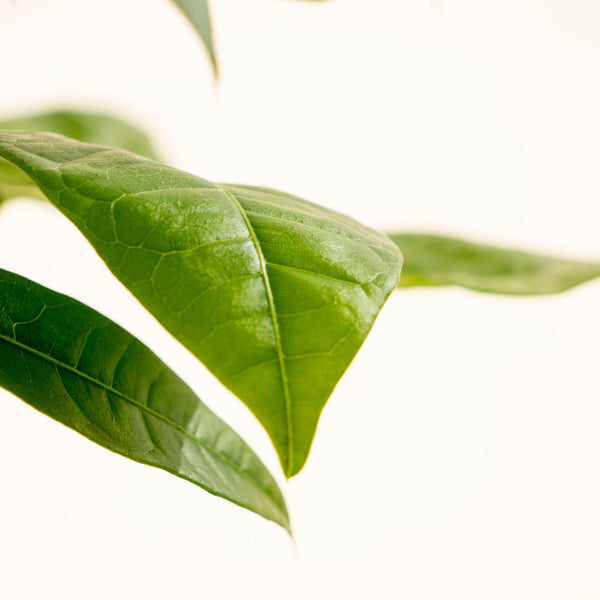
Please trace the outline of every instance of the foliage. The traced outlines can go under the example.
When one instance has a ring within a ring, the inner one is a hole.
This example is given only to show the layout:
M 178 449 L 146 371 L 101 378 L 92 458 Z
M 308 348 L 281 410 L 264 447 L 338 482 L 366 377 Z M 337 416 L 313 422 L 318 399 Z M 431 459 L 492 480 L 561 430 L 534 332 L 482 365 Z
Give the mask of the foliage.
M 75 300 L 47 289 L 22 277 L 0 270 L 0 385 L 44 413 L 110 450 L 142 463 L 159 467 L 280 524 L 289 531 L 289 520 L 281 492 L 267 469 L 241 438 L 206 407 L 183 382 L 146 347 L 110 320 Z
M 21 196 L 46 197 L 78 226 L 108 266 L 151 313 L 251 409 L 270 435 L 287 477 L 295 476 L 305 463 L 322 407 L 364 340 L 388 294 L 396 287 L 458 285 L 476 290 L 504 294 L 544 294 L 562 291 L 600 275 L 600 264 L 570 261 L 430 234 L 394 233 L 389 238 L 347 217 L 282 192 L 249 186 L 216 184 L 161 164 L 146 135 L 119 119 L 100 114 L 56 111 L 0 123 L 0 127 L 35 131 L 0 131 L 0 200 Z M 164 469 L 290 529 L 284 499 L 271 475 L 240 437 L 215 416 L 151 351 L 118 326 L 84 305 L 9 272 L 0 271 L 0 384 L 40 410 L 96 442 L 129 458 Z M 404 274 L 398 282 L 401 261 L 400 248 L 405 256 Z
M 80 229 L 111 270 L 158 320 L 250 408 L 271 437 L 286 477 L 296 475 L 305 464 L 322 408 L 364 340 L 387 297 L 395 288 L 456 285 L 483 292 L 518 295 L 558 293 L 600 276 L 600 263 L 575 261 L 490 246 L 433 234 L 394 233 L 387 237 L 347 217 L 288 194 L 266 188 L 212 183 L 161 164 L 146 135 L 123 121 L 102 114 L 56 111 L 0 123 L 0 203 L 21 196 L 47 198 Z M 290 529 L 285 501 L 272 476 L 243 440 L 205 406 L 184 383 L 147 348 L 114 323 L 83 304 L 0 269 L 0 384 L 39 410 L 107 448 L 139 462 L 162 468 Z M 208 0 L 172 0 L 200 35 L 216 76 L 218 68 Z M 406 262 L 399 279 L 402 250 Z
M 82 143 L 52 134 L 0 132 L 0 155 L 26 172 L 46 196 L 82 231 L 111 270 L 175 337 L 190 349 L 229 389 L 245 402 L 270 434 L 287 477 L 297 474 L 305 462 L 320 413 L 331 392 L 362 343 L 383 303 L 396 285 L 400 268 L 400 252 L 386 237 L 342 215 L 280 192 L 259 188 L 215 184 L 139 156 L 116 149 Z
M 568 260 L 520 251 L 475 243 L 459 239 L 430 234 L 396 233 L 389 236 L 401 249 L 405 260 L 402 277 L 399 282 L 399 287 L 456 285 L 479 291 L 501 294 L 522 295 L 548 294 L 561 292 L 600 276 L 600 263 Z

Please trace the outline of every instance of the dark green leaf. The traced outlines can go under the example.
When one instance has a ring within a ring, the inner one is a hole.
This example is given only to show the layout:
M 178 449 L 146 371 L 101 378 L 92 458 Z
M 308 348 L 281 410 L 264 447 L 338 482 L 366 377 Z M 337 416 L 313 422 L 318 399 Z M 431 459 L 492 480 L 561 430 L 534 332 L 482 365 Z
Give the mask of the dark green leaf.
M 364 340 L 386 298 L 396 285 L 401 263 L 399 249 L 384 236 L 340 214 L 280 192 L 259 188 L 214 184 L 197 177 L 116 149 L 88 145 L 50 134 L 0 132 L 0 154 L 26 171 L 60 210 L 74 222 L 87 237 L 112 271 L 174 336 L 184 343 L 224 384 L 246 403 L 268 432 L 278 452 L 285 473 L 291 477 L 303 467 L 323 405 Z
M 398 287 L 458 285 L 479 291 L 502 294 L 525 295 L 558 293 L 600 276 L 600 263 L 573 261 L 525 252 L 478 244 L 462 240 L 437 235 L 406 233 L 396 233 L 389 236 L 400 248 L 404 257 L 403 273 Z
M 210 14 L 207 0 L 173 0 L 188 19 L 194 27 L 200 36 L 207 50 L 215 75 L 218 74 L 218 64 L 216 58 L 212 33 L 212 28 Z
M 149 158 L 157 159 L 158 157 L 148 137 L 139 129 L 117 118 L 99 113 L 92 113 L 64 110 L 57 110 L 6 120 L 0 120 L 0 129 L 12 129 L 46 131 L 57 133 L 85 142 L 119 147 Z M 38 188 L 24 172 L 10 163 L 0 158 L 0 203 L 11 198 L 25 196 L 29 197 L 44 198 Z
M 239 436 L 204 405 L 185 384 L 147 348 L 131 335 L 111 321 L 83 304 L 16 275 L 0 270 L 0 385 L 40 411 L 108 449 L 139 462 L 158 467 L 194 483 L 210 492 L 251 510 L 289 530 L 287 510 L 279 488 L 263 464 Z

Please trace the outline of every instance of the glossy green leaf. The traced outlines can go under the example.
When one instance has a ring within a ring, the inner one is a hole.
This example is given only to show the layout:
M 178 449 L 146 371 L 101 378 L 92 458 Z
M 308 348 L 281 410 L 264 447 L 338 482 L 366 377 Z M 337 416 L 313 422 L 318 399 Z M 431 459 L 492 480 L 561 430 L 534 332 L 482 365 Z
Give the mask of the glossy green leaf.
M 107 318 L 81 303 L 43 287 L 22 277 L 0 270 L 0 385 L 21 398 L 33 407 L 104 447 L 138 462 L 158 467 L 194 483 L 210 492 L 251 510 L 289 530 L 288 516 L 282 495 L 275 481 L 258 458 L 239 436 L 204 405 L 185 384 L 139 341 Z
M 269 434 L 277 450 L 284 472 L 290 477 L 299 471 L 306 460 L 321 409 L 362 343 L 399 276 L 401 258 L 398 249 L 388 238 L 342 215 L 281 192 L 259 188 L 215 184 L 191 175 L 119 150 L 83 144 L 59 136 L 21 132 L 0 132 L 0 155 L 24 169 L 58 208 L 78 226 L 113 272 L 177 339 L 183 342 L 207 367 L 252 410 Z
M 173 0 L 194 27 L 202 40 L 208 53 L 215 75 L 218 74 L 218 66 L 214 46 L 210 13 L 207 0 Z
M 105 114 L 63 110 L 57 110 L 6 120 L 0 120 L 0 129 L 12 129 L 46 131 L 61 134 L 85 142 L 118 147 L 149 158 L 157 159 L 158 157 L 148 137 L 139 129 L 120 119 Z M 0 157 L 0 203 L 11 198 L 24 196 L 38 198 L 44 197 L 34 182 L 20 169 Z
M 567 260 L 520 251 L 473 243 L 468 241 L 436 235 L 408 233 L 396 233 L 389 236 L 400 248 L 404 257 L 403 273 L 398 287 L 456 285 L 480 291 L 501 294 L 524 295 L 549 294 L 563 291 L 600 276 L 600 263 Z

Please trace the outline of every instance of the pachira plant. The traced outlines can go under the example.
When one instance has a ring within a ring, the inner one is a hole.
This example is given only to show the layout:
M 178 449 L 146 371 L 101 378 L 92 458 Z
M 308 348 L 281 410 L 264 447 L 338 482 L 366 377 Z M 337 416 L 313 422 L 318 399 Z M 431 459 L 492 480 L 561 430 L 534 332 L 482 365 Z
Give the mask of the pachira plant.
M 153 316 L 251 410 L 271 438 L 286 478 L 296 475 L 306 462 L 322 408 L 359 349 L 389 295 L 396 287 L 456 285 L 485 292 L 524 295 L 560 292 L 600 275 L 600 264 L 564 260 L 428 234 L 393 233 L 386 236 L 345 216 L 275 189 L 213 183 L 161 163 L 145 135 L 121 121 L 104 115 L 59 111 L 0 124 L 0 202 L 21 196 L 45 197 L 78 227 L 108 267 Z M 101 445 L 128 458 L 167 470 L 291 530 L 283 495 L 270 473 L 239 435 L 213 414 L 192 391 L 145 346 L 116 324 L 81 303 L 14 274 L 0 270 L 0 385 L 41 411 Z
M 195 355 L 257 418 L 274 444 L 284 476 L 295 477 L 306 463 L 322 409 L 360 348 L 386 300 L 395 289 L 416 286 L 456 286 L 496 294 L 527 295 L 559 293 L 600 275 L 600 264 L 537 255 L 429 233 L 400 232 L 380 233 L 349 217 L 283 192 L 264 187 L 214 183 L 164 164 L 143 131 L 111 116 L 61 110 L 0 122 L 0 203 L 21 197 L 47 199 L 80 230 L 110 270 L 169 333 Z M 133 460 L 166 470 L 292 531 L 284 497 L 274 477 L 239 434 L 208 409 L 193 391 L 146 346 L 111 320 L 78 301 L 0 268 L 0 385 L 30 405 L 100 445 Z M 205 46 L 215 76 L 219 73 L 208 0 L 172 0 L 193 26 Z

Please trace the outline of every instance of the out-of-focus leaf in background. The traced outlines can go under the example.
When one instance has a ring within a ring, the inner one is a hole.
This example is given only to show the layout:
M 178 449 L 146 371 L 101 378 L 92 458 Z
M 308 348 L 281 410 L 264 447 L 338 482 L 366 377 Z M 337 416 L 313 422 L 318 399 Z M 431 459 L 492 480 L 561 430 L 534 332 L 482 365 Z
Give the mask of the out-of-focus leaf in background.
M 160 158 L 148 136 L 139 128 L 119 118 L 107 114 L 69 110 L 53 110 L 53 111 L 37 113 L 9 119 L 0 119 L 0 129 L 46 131 L 61 134 L 85 142 L 118 147 L 152 159 Z M 24 172 L 0 157 L 0 204 L 8 199 L 23 196 L 37 198 L 45 198 L 38 188 Z
M 499 247 L 475 243 L 455 238 L 438 235 L 413 233 L 392 233 L 388 236 L 399 246 L 404 257 L 403 272 L 397 287 L 456 285 L 479 291 L 499 294 L 522 295 L 534 295 L 558 293 L 600 276 L 600 263 L 570 260 Z

